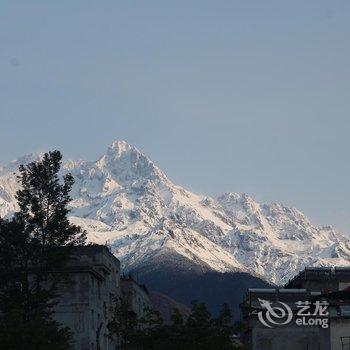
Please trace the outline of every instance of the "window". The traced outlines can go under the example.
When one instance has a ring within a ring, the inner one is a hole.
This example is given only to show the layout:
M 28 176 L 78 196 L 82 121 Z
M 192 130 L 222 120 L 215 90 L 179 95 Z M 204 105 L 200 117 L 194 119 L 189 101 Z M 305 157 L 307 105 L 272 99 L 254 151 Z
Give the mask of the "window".
M 94 328 L 94 311 L 92 308 L 91 313 L 91 328 Z
M 350 350 L 350 336 L 345 336 L 347 337 L 341 337 L 342 350 Z
M 116 285 L 118 288 L 119 284 L 119 274 L 117 269 L 116 271 L 116 275 L 115 273 L 116 279 Z
M 108 341 L 107 334 L 104 334 L 104 349 L 108 350 L 108 344 L 109 346 Z
M 95 280 L 93 276 L 91 276 L 91 291 L 94 296 L 95 293 Z
M 103 303 L 103 313 L 105 320 L 107 317 L 107 305 L 105 301 Z
M 98 281 L 98 299 L 102 298 L 101 297 L 101 283 L 102 282 Z

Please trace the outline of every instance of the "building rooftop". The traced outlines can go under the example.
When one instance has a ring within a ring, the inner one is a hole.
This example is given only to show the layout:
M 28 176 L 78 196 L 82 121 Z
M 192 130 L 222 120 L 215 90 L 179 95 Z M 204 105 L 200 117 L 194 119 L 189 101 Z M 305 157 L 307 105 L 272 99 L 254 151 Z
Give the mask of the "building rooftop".
M 335 281 L 350 282 L 350 267 L 306 267 L 304 270 L 299 272 L 295 277 L 291 279 L 285 284 L 284 288 L 298 288 L 298 287 L 302 281 L 328 281 L 332 280 Z
M 96 277 L 100 279 L 104 279 L 105 275 L 111 273 L 113 268 L 119 270 L 120 270 L 120 262 L 110 251 L 107 246 L 95 244 L 83 246 L 66 247 L 70 251 L 69 258 L 66 263 L 64 267 L 57 268 L 52 272 L 59 272 L 64 270 L 70 273 L 82 273 L 80 272 L 92 273 Z
M 288 303 L 294 303 L 300 300 L 306 300 L 312 298 L 313 294 L 312 294 L 304 289 L 295 289 L 273 288 L 269 289 L 251 288 L 247 292 L 241 305 L 247 307 L 260 308 L 261 306 L 259 300 L 282 301 Z

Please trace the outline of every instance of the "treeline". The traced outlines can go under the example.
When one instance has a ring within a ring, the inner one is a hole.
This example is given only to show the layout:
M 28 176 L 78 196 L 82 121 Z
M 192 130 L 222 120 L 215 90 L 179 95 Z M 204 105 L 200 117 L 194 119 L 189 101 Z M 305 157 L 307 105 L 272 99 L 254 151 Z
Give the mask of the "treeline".
M 115 336 L 120 342 L 120 350 L 216 350 L 227 350 L 238 349 L 239 345 L 235 342 L 233 337 L 236 331 L 240 331 L 240 324 L 232 324 L 232 316 L 228 304 L 223 304 L 220 312 L 217 317 L 212 317 L 203 303 L 193 302 L 191 313 L 185 319 L 178 309 L 175 309 L 172 316 L 170 325 L 165 325 L 161 317 L 160 313 L 149 309 L 145 311 L 145 315 L 139 319 L 129 305 L 127 300 L 123 299 L 116 300 L 113 312 L 113 318 L 108 326 L 111 336 Z

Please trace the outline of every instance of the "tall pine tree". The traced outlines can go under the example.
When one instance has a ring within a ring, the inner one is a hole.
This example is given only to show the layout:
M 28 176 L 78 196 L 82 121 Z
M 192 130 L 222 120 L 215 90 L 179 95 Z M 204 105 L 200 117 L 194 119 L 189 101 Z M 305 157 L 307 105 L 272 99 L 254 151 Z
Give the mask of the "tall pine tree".
M 11 220 L 0 220 L 0 328 L 6 332 L 0 332 L 1 344 L 9 344 L 8 350 L 12 348 L 11 340 L 19 342 L 23 339 L 23 349 L 39 349 L 43 348 L 53 341 L 58 345 L 57 349 L 68 349 L 70 345 L 69 332 L 61 329 L 51 318 L 51 308 L 59 284 L 67 280 L 67 276 L 63 272 L 63 268 L 70 253 L 69 248 L 73 246 L 85 244 L 86 232 L 79 227 L 70 223 L 67 216 L 69 212 L 68 205 L 71 199 L 69 194 L 74 182 L 73 178 L 69 173 L 60 179 L 59 173 L 63 156 L 58 150 L 44 154 L 42 160 L 20 166 L 18 177 L 21 187 L 16 196 L 18 203 L 19 209 Z M 34 338 L 32 343 L 24 340 L 25 335 L 31 334 L 35 337 L 36 333 L 29 330 L 42 327 L 41 340 Z M 21 327 L 12 327 L 16 323 Z M 45 333 L 49 338 L 43 337 Z

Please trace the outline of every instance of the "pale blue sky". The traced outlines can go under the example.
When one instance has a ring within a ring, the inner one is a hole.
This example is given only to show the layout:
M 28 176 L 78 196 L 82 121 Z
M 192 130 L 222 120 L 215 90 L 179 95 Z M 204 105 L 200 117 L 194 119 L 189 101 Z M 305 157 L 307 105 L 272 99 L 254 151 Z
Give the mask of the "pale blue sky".
M 350 1 L 267 1 L 182 0 L 106 1 L 1 1 L 0 5 L 0 164 L 29 152 L 57 148 L 68 157 L 93 159 L 99 156 L 114 139 L 123 139 L 140 148 L 164 170 L 173 181 L 199 193 L 215 195 L 225 191 L 246 192 L 259 201 L 277 201 L 300 208 L 317 224 L 329 224 L 350 233 L 350 165 L 349 161 L 350 103 Z

